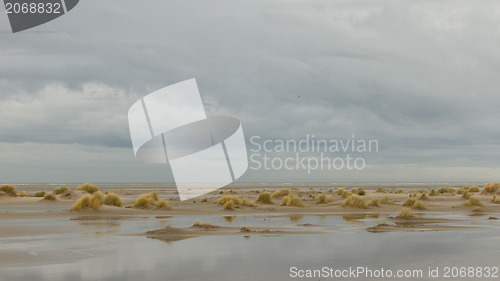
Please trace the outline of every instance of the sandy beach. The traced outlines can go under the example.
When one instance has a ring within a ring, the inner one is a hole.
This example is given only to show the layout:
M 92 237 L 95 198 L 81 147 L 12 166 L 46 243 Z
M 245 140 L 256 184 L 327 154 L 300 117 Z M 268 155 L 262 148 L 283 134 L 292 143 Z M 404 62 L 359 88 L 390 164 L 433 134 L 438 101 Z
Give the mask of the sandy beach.
M 385 245 L 387 237 L 397 237 L 400 250 L 414 249 L 416 243 L 429 243 L 436 239 L 442 241 L 444 254 L 453 249 L 444 237 L 461 237 L 486 233 L 489 238 L 477 241 L 483 248 L 490 239 L 496 239 L 496 230 L 500 229 L 500 204 L 493 200 L 497 192 L 486 192 L 481 185 L 478 192 L 467 186 L 441 187 L 374 186 L 332 187 L 325 186 L 285 187 L 277 185 L 272 187 L 260 187 L 248 186 L 222 189 L 198 198 L 182 202 L 176 197 L 174 188 L 146 188 L 142 190 L 121 190 L 117 188 L 102 188 L 92 194 L 73 187 L 51 200 L 52 194 L 47 188 L 44 197 L 32 197 L 37 190 L 17 188 L 17 196 L 10 196 L 4 191 L 0 197 L 0 241 L 5 247 L 0 250 L 0 267 L 9 277 L 20 276 L 30 279 L 21 269 L 28 266 L 35 275 L 51 276 L 39 272 L 62 264 L 66 265 L 59 280 L 67 280 L 63 272 L 81 272 L 89 262 L 103 274 L 111 266 L 116 267 L 114 272 L 105 273 L 112 277 L 124 271 L 115 260 L 125 259 L 134 272 L 143 272 L 140 260 L 149 259 L 149 263 L 160 265 L 171 274 L 172 267 L 183 251 L 188 251 L 190 260 L 208 258 L 209 252 L 196 252 L 196 248 L 207 250 L 211 247 L 222 247 L 224 255 L 232 256 L 231 248 L 244 247 L 254 259 L 261 259 L 273 253 L 274 243 L 282 247 L 298 247 L 307 252 L 320 252 L 324 250 L 321 243 L 332 243 L 327 248 L 331 250 L 367 239 L 375 241 L 373 245 Z M 120 197 L 120 206 L 101 204 L 94 208 L 74 209 L 83 198 L 101 197 L 104 203 L 109 194 Z M 363 255 L 351 254 L 369 264 L 377 259 L 354 246 Z M 182 277 L 203 280 L 202 271 L 193 272 Z M 286 260 L 278 263 L 283 270 L 273 271 L 273 274 L 282 274 L 288 264 Z M 251 252 L 260 245 L 266 245 L 261 254 Z M 251 275 L 260 276 L 255 266 L 250 266 Z M 434 238 L 414 236 L 419 233 L 428 233 Z M 429 244 L 424 252 L 433 251 L 436 245 Z M 142 206 L 137 206 L 140 198 L 148 198 Z M 232 263 L 239 264 L 241 259 L 234 257 Z M 93 275 L 80 280 L 100 278 Z M 229 280 L 233 277 L 223 276 L 219 278 Z M 415 241 L 401 244 L 409 238 Z M 166 257 L 172 265 L 164 264 Z
M 379 215 L 384 214 L 388 216 L 387 221 L 380 221 L 380 227 L 375 226 L 368 229 L 373 232 L 388 231 L 450 230 L 455 228 L 449 226 L 441 228 L 440 223 L 450 223 L 451 219 L 438 219 L 441 214 L 461 214 L 469 216 L 470 222 L 478 219 L 479 215 L 490 215 L 492 220 L 500 215 L 500 204 L 491 202 L 496 192 L 471 192 L 470 195 L 480 200 L 480 206 L 466 206 L 467 199 L 457 192 L 465 187 L 448 188 L 451 192 L 438 193 L 434 187 L 421 188 L 417 190 L 406 191 L 401 188 L 393 187 L 388 189 L 378 188 L 380 190 L 360 188 L 366 193 L 359 195 L 355 193 L 359 188 L 332 188 L 326 191 L 309 187 L 305 188 L 254 188 L 250 186 L 246 188 L 229 188 L 220 190 L 199 198 L 182 202 L 177 198 L 171 196 L 163 197 L 167 194 L 175 193 L 175 189 L 168 188 L 158 191 L 158 200 L 168 201 L 169 209 L 155 209 L 154 205 L 142 207 L 133 207 L 134 203 L 141 194 L 148 194 L 143 191 L 121 191 L 115 192 L 123 198 L 123 205 L 119 207 L 103 205 L 96 209 L 78 210 L 71 210 L 71 207 L 88 192 L 74 189 L 62 195 L 56 195 L 56 200 L 48 200 L 37 197 L 19 197 L 9 196 L 4 193 L 0 198 L 0 219 L 25 218 L 66 218 L 70 220 L 115 220 L 145 217 L 159 217 L 192 216 L 194 222 L 198 216 L 214 215 L 225 216 L 241 216 L 252 215 L 293 217 L 308 215 Z M 407 198 L 412 198 L 423 203 L 423 208 L 408 208 L 414 217 L 407 219 L 397 218 Z M 233 197 L 239 200 L 245 199 L 252 203 L 251 207 L 237 204 L 229 210 L 216 202 L 224 196 Z M 285 206 L 282 202 L 284 196 L 272 195 L 279 190 L 286 191 L 295 196 L 302 202 L 302 206 Z M 345 206 L 346 197 L 353 196 L 364 200 L 366 207 Z M 27 226 L 21 230 L 6 229 L 1 232 L 0 236 L 20 235 L 32 233 Z M 22 208 L 34 208 L 56 207 L 57 211 L 23 211 Z M 271 203 L 258 202 L 258 198 L 261 193 L 269 193 L 271 197 Z M 387 203 L 380 203 L 376 206 L 369 205 L 373 199 L 378 200 L 386 197 Z M 226 235 L 229 231 L 211 231 L 210 234 Z M 339 189 L 346 191 L 351 195 L 339 195 Z M 321 203 L 317 199 L 322 195 L 326 201 Z M 437 192 L 435 196 L 428 195 L 433 190 Z M 196 231 L 197 235 L 202 235 L 204 231 Z M 419 199 L 422 194 L 426 194 L 424 199 Z M 433 215 L 434 219 L 427 219 L 429 215 Z M 388 226 L 386 222 L 393 223 Z M 169 235 L 167 230 L 164 235 Z M 240 228 L 246 227 L 241 224 Z M 303 233 L 309 232 L 304 229 Z

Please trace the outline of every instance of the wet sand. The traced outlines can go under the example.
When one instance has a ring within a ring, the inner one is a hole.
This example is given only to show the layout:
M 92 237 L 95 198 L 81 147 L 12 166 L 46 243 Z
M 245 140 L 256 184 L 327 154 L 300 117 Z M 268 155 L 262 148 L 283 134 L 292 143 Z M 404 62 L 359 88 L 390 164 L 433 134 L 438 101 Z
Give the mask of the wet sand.
M 174 195 L 175 189 L 157 189 L 159 199 L 167 201 L 171 209 L 138 208 L 130 207 L 139 196 L 153 190 L 123 191 L 112 189 L 123 197 L 123 208 L 103 205 L 97 210 L 70 211 L 71 206 L 86 192 L 72 189 L 70 196 L 58 195 L 55 201 L 32 197 L 18 197 L 0 196 L 0 241 L 4 246 L 0 251 L 0 270 L 12 279 L 27 280 L 68 280 L 69 276 L 82 276 L 79 280 L 96 280 L 101 274 L 122 280 L 137 280 L 139 276 L 149 276 L 150 280 L 169 276 L 164 280 L 206 280 L 205 271 L 180 270 L 185 259 L 195 263 L 201 260 L 208 262 L 216 280 L 245 280 L 231 276 L 220 276 L 213 272 L 226 272 L 228 265 L 257 279 L 270 281 L 268 274 L 274 274 L 272 280 L 281 280 L 288 267 L 295 264 L 295 259 L 283 260 L 284 256 L 295 257 L 299 260 L 320 264 L 327 258 L 334 264 L 350 265 L 349 260 L 363 260 L 366 265 L 374 265 L 383 257 L 388 264 L 396 259 L 409 265 L 422 260 L 429 261 L 425 266 L 440 264 L 452 257 L 481 259 L 485 256 L 497 255 L 495 248 L 488 245 L 500 239 L 497 234 L 500 225 L 500 204 L 492 203 L 493 194 L 471 193 L 483 203 L 481 208 L 467 207 L 461 195 L 445 193 L 422 200 L 426 209 L 411 209 L 414 216 L 410 219 L 397 218 L 412 189 L 406 189 L 405 193 L 394 193 L 397 189 L 387 188 L 385 194 L 365 186 L 366 194 L 361 196 L 367 203 L 374 198 L 388 198 L 391 203 L 363 208 L 343 207 L 344 197 L 337 195 L 336 188 L 291 188 L 292 194 L 301 198 L 304 207 L 281 206 L 281 197 L 273 198 L 274 204 L 265 204 L 257 202 L 255 206 L 241 206 L 228 210 L 216 203 L 221 196 L 230 195 L 255 201 L 261 191 L 272 193 L 280 188 L 249 188 L 226 188 L 207 195 L 207 202 L 202 202 L 201 198 L 180 202 Z M 334 200 L 325 204 L 316 204 L 321 193 Z M 416 247 L 421 250 L 419 256 L 405 255 Z M 442 256 L 429 260 L 436 250 L 440 249 Z M 95 276 L 86 275 L 89 268 L 96 268 Z M 153 265 L 149 271 L 144 269 L 144 260 Z M 465 238 L 471 239 L 467 244 L 457 243 Z M 123 270 L 123 262 L 127 262 L 127 270 Z M 434 187 L 426 187 L 427 193 Z

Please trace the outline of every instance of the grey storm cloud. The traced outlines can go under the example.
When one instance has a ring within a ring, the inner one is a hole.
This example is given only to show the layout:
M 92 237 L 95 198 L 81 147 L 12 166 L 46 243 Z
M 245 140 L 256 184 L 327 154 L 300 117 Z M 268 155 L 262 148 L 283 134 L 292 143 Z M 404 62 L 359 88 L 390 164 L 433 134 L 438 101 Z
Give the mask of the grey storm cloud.
M 433 1 L 187 1 L 149 1 L 111 0 L 103 2 L 83 1 L 69 14 L 39 27 L 16 34 L 11 33 L 6 17 L 0 19 L 0 141 L 7 144 L 38 143 L 65 145 L 101 146 L 105 148 L 131 150 L 126 115 L 129 106 L 142 96 L 167 85 L 195 77 L 209 114 L 239 116 L 247 135 L 258 135 L 270 139 L 299 138 L 311 133 L 323 138 L 348 138 L 352 135 L 379 140 L 382 150 L 372 163 L 388 178 L 393 173 L 382 165 L 407 163 L 434 164 L 438 166 L 470 165 L 499 168 L 494 159 L 500 150 L 500 131 L 495 129 L 500 118 L 499 71 L 500 15 L 496 12 L 500 7 L 497 1 L 474 2 L 470 1 L 437 2 Z

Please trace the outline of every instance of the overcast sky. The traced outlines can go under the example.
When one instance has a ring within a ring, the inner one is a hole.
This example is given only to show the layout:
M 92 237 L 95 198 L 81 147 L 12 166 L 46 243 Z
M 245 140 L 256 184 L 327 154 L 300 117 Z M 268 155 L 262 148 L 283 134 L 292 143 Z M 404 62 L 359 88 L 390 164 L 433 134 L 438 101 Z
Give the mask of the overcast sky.
M 96 1 L 82 0 L 71 12 L 51 22 L 23 32 L 12 34 L 6 14 L 0 16 L 0 182 L 169 181 L 173 179 L 164 165 L 146 164 L 134 159 L 126 117 L 129 107 L 142 96 L 165 86 L 195 77 L 208 114 L 235 116 L 241 120 L 247 141 L 254 135 L 266 139 L 300 139 L 309 134 L 324 139 L 348 139 L 352 137 L 379 140 L 379 152 L 365 155 L 367 167 L 360 171 L 271 171 L 248 171 L 239 181 L 386 182 L 477 182 L 500 181 L 500 3 L 496 1 L 315 1 L 208 1 L 118 0 Z

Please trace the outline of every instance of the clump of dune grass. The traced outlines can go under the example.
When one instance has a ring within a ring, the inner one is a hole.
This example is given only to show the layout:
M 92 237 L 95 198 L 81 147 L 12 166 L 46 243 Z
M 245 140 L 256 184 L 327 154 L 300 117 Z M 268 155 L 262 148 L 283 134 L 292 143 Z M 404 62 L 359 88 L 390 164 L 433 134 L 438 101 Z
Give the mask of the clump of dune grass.
M 380 187 L 375 191 L 378 193 L 386 193 L 385 189 L 381 187 Z
M 33 196 L 34 197 L 43 197 L 47 194 L 46 193 L 45 191 L 37 191 L 39 192 L 35 192 Z
M 426 209 L 426 207 L 424 203 L 418 200 L 416 200 L 412 206 L 412 208 L 420 210 Z
M 336 193 L 337 193 L 338 196 L 342 196 L 343 192 L 344 194 L 345 189 L 341 188 L 339 188 Z
M 93 193 L 90 198 L 90 202 L 89 207 L 93 209 L 97 209 L 103 204 L 105 196 L 102 192 L 98 191 L 97 191 Z
M 364 199 L 358 196 L 352 195 L 351 195 L 344 200 L 342 206 L 345 207 L 349 207 L 366 209 L 368 204 L 366 203 Z
M 465 202 L 465 206 L 481 206 L 483 205 L 480 200 L 480 199 L 474 196 L 472 196 Z
M 90 199 L 91 195 L 87 194 L 82 197 L 76 202 L 73 205 L 71 209 L 72 210 L 84 210 L 89 208 L 90 204 Z
M 327 196 L 324 194 L 322 194 L 317 197 L 319 198 L 316 198 L 316 204 L 326 204 L 330 202 L 333 202 L 334 200 L 331 196 Z
M 422 202 L 413 198 L 409 198 L 404 201 L 403 206 L 412 207 L 410 208 L 419 209 L 425 209 L 426 207 Z
M 448 192 L 448 189 L 443 187 L 441 188 L 439 188 L 437 192 L 440 194 L 443 194 Z
M 170 210 L 171 208 L 166 200 L 161 200 L 157 201 L 155 205 L 155 209 L 165 209 Z
M 494 195 L 491 202 L 496 204 L 500 204 L 500 198 L 495 195 Z
M 150 197 L 154 200 L 157 201 L 158 199 L 158 192 L 156 191 L 152 191 L 154 192 L 149 193 Z
M 96 185 L 88 183 L 85 183 L 81 185 L 76 189 L 85 191 L 91 194 L 92 194 L 97 191 L 99 191 L 99 187 L 96 186 Z
M 416 201 L 414 198 L 408 198 L 403 202 L 402 206 L 405 207 L 405 206 L 409 207 L 412 207 L 413 205 Z
M 121 207 L 123 203 L 123 202 L 122 198 L 118 195 L 112 192 L 109 192 L 105 195 L 103 203 L 106 205 L 116 206 L 117 207 Z
M 450 193 L 451 189 L 450 191 L 450 188 L 442 187 L 443 188 L 439 188 L 437 192 L 440 194 Z M 453 189 L 453 191 L 451 193 L 455 191 Z
M 483 192 L 488 193 L 493 193 L 497 191 L 500 187 L 500 183 L 496 182 L 497 183 L 489 183 L 484 186 L 483 191 Z
M 155 198 L 154 194 L 150 193 L 146 194 L 144 194 L 140 195 L 136 201 L 134 202 L 133 207 L 145 208 L 151 205 L 155 205 L 157 200 Z
M 481 192 L 480 191 L 480 190 L 478 186 L 470 186 L 466 189 L 471 193 Z
M 426 193 L 422 193 L 419 199 L 422 200 L 428 200 L 429 199 Z
M 462 193 L 462 198 L 466 199 L 470 199 L 471 196 L 468 190 L 465 190 L 463 194 Z
M 388 196 L 386 196 L 384 197 L 380 200 L 381 205 L 382 204 L 393 204 L 392 200 L 390 200 Z
M 63 187 L 55 188 L 52 193 L 56 195 L 59 195 L 69 191 L 70 189 L 68 187 L 64 186 Z
M 136 199 L 133 206 L 136 207 L 144 208 L 155 203 L 155 201 L 151 196 L 150 194 L 143 194 Z
M 429 196 L 437 196 L 438 194 L 435 189 L 432 189 L 430 193 L 429 192 Z
M 204 222 L 202 222 L 198 219 L 193 223 L 192 227 L 201 228 L 206 228 L 204 229 L 212 228 L 217 227 L 215 226 L 210 222 L 202 223 Z
M 232 202 L 232 206 L 237 206 L 241 205 L 241 201 L 237 196 L 229 195 L 224 195 L 217 200 L 217 204 L 225 206 L 227 202 Z M 232 210 L 232 207 L 231 208 Z
M 456 193 L 460 195 L 463 195 L 467 189 L 463 187 L 461 188 L 459 188 Z
M 234 201 L 228 201 L 223 204 L 223 208 L 226 210 L 231 210 L 233 209 L 235 205 Z
M 483 210 L 482 206 L 477 206 L 475 207 L 474 207 L 472 211 L 475 212 L 481 212 Z
M 414 217 L 415 216 L 412 211 L 408 208 L 402 208 L 402 211 L 401 209 L 399 216 L 398 214 L 397 218 L 404 219 L 410 219 Z
M 345 189 L 341 196 L 344 198 L 346 198 L 352 195 L 352 193 L 350 191 L 346 190 Z
M 374 198 L 373 198 L 369 201 L 368 205 L 371 206 L 376 207 L 380 207 L 380 205 L 381 199 L 376 197 Z
M 243 206 L 248 206 L 255 207 L 256 205 L 254 201 L 250 200 L 249 199 L 245 197 L 245 198 L 242 199 L 241 204 Z
M 202 203 L 208 202 L 208 196 L 204 196 L 201 200 Z
M 399 189 L 394 192 L 397 194 L 403 194 L 406 192 L 402 189 Z
M 275 198 L 276 198 L 288 195 L 291 193 L 290 189 L 280 189 L 273 192 L 272 197 Z
M 104 194 L 98 191 L 91 194 L 93 195 L 87 194 L 82 197 L 72 206 L 71 210 L 85 210 L 89 209 L 96 210 L 103 204 L 104 200 Z
M 18 192 L 17 195 L 17 197 L 31 197 L 31 194 L 30 194 L 26 192 Z
M 17 188 L 15 186 L 7 184 L 3 184 L 5 185 L 0 186 L 0 191 L 2 191 L 6 193 L 9 196 L 15 197 L 17 194 Z
M 366 194 L 366 191 L 364 189 L 360 188 L 357 193 L 358 195 L 362 196 Z
M 304 206 L 302 201 L 300 198 L 293 194 L 289 194 L 289 195 L 284 196 L 281 202 L 281 206 L 302 207 Z
M 56 200 L 56 196 L 53 194 L 47 194 L 44 196 L 44 200 L 48 200 L 52 201 Z
M 256 201 L 257 202 L 268 204 L 273 204 L 273 202 L 271 198 L 271 194 L 267 192 L 261 192 L 258 197 Z

